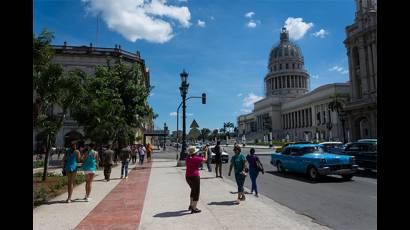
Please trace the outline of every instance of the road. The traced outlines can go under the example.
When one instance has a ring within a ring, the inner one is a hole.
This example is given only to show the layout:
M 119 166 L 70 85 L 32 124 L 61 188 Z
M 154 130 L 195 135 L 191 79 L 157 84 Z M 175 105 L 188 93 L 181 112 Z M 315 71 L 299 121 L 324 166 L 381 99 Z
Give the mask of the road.
M 360 172 L 350 181 L 343 181 L 339 176 L 327 176 L 318 182 L 311 182 L 305 175 L 291 173 L 281 174 L 277 173 L 276 168 L 270 165 L 270 155 L 259 155 L 265 169 L 266 173 L 257 178 L 259 193 L 264 195 L 294 210 L 298 213 L 309 216 L 319 223 L 337 230 L 370 230 L 377 229 L 377 181 L 375 173 L 368 173 Z M 223 173 L 224 179 L 228 179 L 235 181 L 233 173 L 229 178 L 228 176 L 229 164 L 223 164 Z M 175 159 L 177 152 L 170 152 L 167 154 L 159 152 L 156 157 L 162 157 Z M 268 154 L 272 150 L 261 150 L 257 149 L 256 154 Z M 249 189 L 251 188 L 250 178 L 246 177 L 245 187 Z M 226 152 L 232 156 L 233 152 L 231 147 L 224 147 Z M 242 151 L 245 155 L 249 153 L 249 148 L 243 148 Z

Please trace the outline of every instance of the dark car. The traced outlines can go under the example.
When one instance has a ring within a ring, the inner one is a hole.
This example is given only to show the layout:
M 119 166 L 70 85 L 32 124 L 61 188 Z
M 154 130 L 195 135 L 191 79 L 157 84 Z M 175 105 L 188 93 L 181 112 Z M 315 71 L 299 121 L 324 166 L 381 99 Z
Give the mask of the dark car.
M 349 143 L 343 151 L 342 154 L 346 155 L 355 156 L 356 162 L 359 166 L 360 167 L 366 169 L 373 169 L 377 170 L 377 142 L 352 142 L 354 143 Z

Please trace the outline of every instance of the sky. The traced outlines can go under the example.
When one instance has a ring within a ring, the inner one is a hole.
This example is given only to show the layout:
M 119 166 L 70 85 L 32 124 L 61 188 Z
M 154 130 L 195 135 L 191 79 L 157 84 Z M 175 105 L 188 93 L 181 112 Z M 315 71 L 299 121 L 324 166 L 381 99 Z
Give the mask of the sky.
M 191 99 L 187 101 L 187 130 L 194 118 L 201 128 L 222 128 L 224 122 L 231 122 L 237 125 L 237 116 L 253 111 L 253 103 L 264 97 L 264 77 L 269 72 L 267 68 L 270 50 L 279 42 L 280 29 L 284 26 L 289 30 L 291 40 L 300 46 L 304 57 L 305 68 L 310 76 L 310 91 L 322 85 L 337 82 L 345 82 L 349 80 L 347 56 L 343 41 L 346 37 L 344 28 L 354 22 L 355 0 L 159 0 L 33 0 L 33 31 L 37 36 L 44 27 L 55 34 L 54 45 L 62 45 L 65 40 L 68 45 L 89 45 L 114 48 L 116 44 L 121 45 L 122 49 L 131 52 L 140 51 L 141 55 L 150 71 L 151 85 L 154 87 L 148 100 L 159 117 L 153 121 L 156 129 L 162 129 L 165 122 L 171 131 L 176 130 L 176 110 L 181 101 L 179 87 L 181 83 L 180 74 L 184 68 L 188 74 L 188 96 L 199 96 L 203 93 L 207 93 L 207 104 L 201 104 L 201 99 Z M 183 124 L 180 117 L 179 130 Z M 178 114 L 182 116 L 182 108 Z

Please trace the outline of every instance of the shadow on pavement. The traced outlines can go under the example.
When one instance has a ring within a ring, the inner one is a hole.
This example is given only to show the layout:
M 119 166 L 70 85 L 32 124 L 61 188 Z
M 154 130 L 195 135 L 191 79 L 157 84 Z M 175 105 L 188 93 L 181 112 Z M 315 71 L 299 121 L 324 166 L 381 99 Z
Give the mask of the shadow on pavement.
M 202 180 L 203 179 L 218 179 L 215 177 L 201 177 L 200 179 Z
M 247 191 L 244 191 L 244 194 L 254 194 Z M 237 190 L 236 192 L 230 191 L 231 194 L 238 194 Z
M 377 172 L 368 170 L 358 170 L 356 174 L 354 175 L 360 177 L 364 177 L 368 178 L 377 179 Z
M 106 179 L 100 179 L 98 180 L 92 180 L 95 182 L 106 182 Z M 123 180 L 120 178 L 110 178 L 110 182 L 112 180 Z
M 314 184 L 319 183 L 336 183 L 349 182 L 340 177 L 328 176 L 322 176 L 319 180 L 315 181 L 312 180 L 306 177 L 306 175 L 298 173 L 288 172 L 284 173 L 280 173 L 276 171 L 271 170 L 265 172 L 279 177 L 292 179 L 297 180 L 303 182 Z
M 160 213 L 153 216 L 154 217 L 159 217 L 163 218 L 168 217 L 177 217 L 185 215 L 187 215 L 191 214 L 189 210 L 181 210 L 179 211 L 173 211 Z
M 63 203 L 67 203 L 66 200 L 59 200 L 57 201 L 49 201 L 43 202 L 40 204 L 47 205 L 56 204 Z
M 233 205 L 238 205 L 234 202 L 236 201 L 223 201 L 219 202 L 211 202 L 207 204 L 210 205 L 224 205 L 228 206 Z

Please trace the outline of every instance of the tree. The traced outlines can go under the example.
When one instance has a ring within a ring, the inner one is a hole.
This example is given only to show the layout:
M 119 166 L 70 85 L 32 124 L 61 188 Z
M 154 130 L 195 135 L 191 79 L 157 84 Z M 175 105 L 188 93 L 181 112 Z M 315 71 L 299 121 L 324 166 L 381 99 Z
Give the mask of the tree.
M 52 33 L 44 29 L 37 38 L 33 32 L 33 94 L 36 98 L 33 114 L 33 120 L 34 128 L 43 133 L 46 139 L 45 149 L 46 153 L 44 161 L 43 182 L 47 179 L 48 162 L 49 152 L 51 147 L 55 142 L 56 136 L 63 124 L 65 116 L 70 108 L 74 107 L 78 104 L 78 100 L 84 91 L 82 90 L 81 83 L 82 75 L 68 74 L 64 74 L 62 66 L 51 62 L 54 54 L 53 49 L 49 46 L 54 37 Z M 61 110 L 59 114 L 55 114 L 55 110 Z
M 203 128 L 202 130 L 201 128 L 201 133 L 200 138 L 201 138 L 204 143 L 206 141 L 204 140 L 209 138 L 208 137 L 211 132 L 211 130 L 207 128 Z
M 215 140 L 215 138 L 218 138 L 218 129 L 215 129 L 211 132 L 213 133 L 209 136 L 211 141 Z
M 231 134 L 233 127 L 234 129 L 234 124 L 231 122 L 225 122 L 224 125 L 225 126 L 223 126 L 227 133 L 230 138 L 230 132 Z
M 97 142 L 101 143 L 111 139 L 126 144 L 132 142 L 134 138 L 136 128 L 142 128 L 146 121 L 146 117 L 153 114 L 152 108 L 149 107 L 146 101 L 150 91 L 153 88 L 146 88 L 144 84 L 143 71 L 141 64 L 134 64 L 130 67 L 126 65 L 119 58 L 112 66 L 109 59 L 106 66 L 97 66 L 95 76 L 86 76 L 84 86 L 87 94 L 84 94 L 80 101 L 80 105 L 73 111 L 73 116 L 84 129 L 86 136 Z

